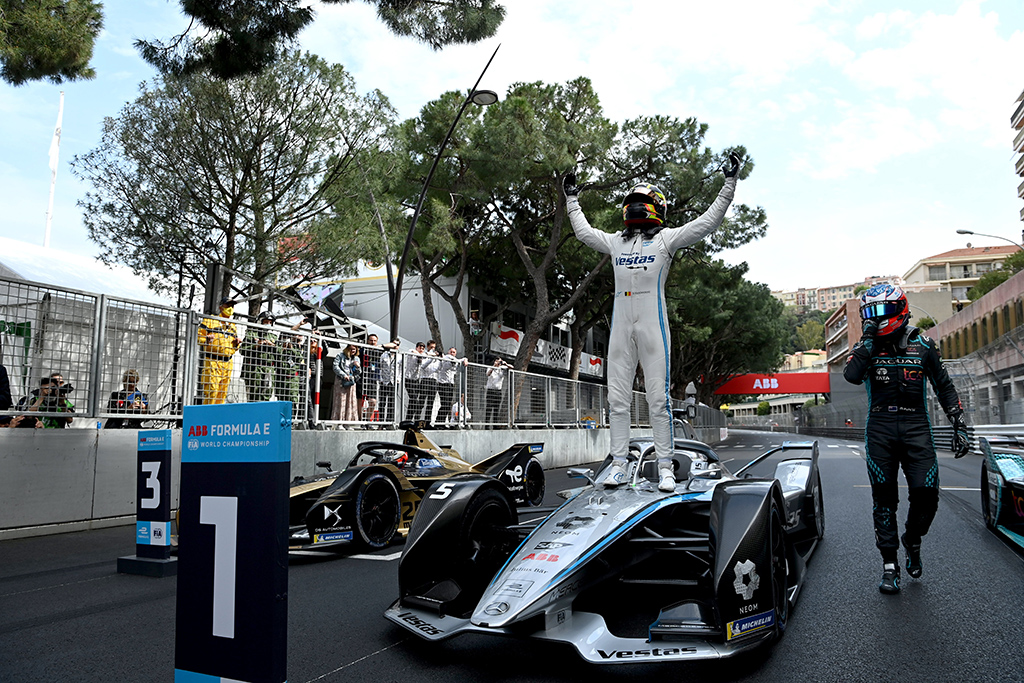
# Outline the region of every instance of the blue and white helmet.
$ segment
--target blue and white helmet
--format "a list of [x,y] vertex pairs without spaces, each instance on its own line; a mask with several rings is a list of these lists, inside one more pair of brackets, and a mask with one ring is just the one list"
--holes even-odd
[[899,331],[908,323],[910,316],[909,307],[906,295],[900,287],[889,284],[878,284],[865,291],[861,296],[860,314],[863,320],[873,319],[879,322],[877,336],[885,336]]

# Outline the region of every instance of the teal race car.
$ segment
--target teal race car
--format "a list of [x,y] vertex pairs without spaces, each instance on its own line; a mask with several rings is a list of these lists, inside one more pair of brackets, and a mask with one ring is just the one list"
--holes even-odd
[[982,466],[981,481],[981,500],[983,517],[987,527],[1017,545],[1020,549],[1024,550],[1024,445],[1014,436],[979,437],[980,448],[985,459]]

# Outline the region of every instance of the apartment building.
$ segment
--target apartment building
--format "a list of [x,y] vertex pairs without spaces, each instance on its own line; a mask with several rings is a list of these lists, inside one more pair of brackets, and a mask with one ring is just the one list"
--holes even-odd
[[954,310],[957,304],[967,305],[971,302],[967,297],[968,290],[975,285],[984,274],[1000,268],[1006,257],[1020,250],[1017,246],[1007,245],[988,247],[969,247],[945,252],[921,259],[903,276],[906,292],[950,291]]

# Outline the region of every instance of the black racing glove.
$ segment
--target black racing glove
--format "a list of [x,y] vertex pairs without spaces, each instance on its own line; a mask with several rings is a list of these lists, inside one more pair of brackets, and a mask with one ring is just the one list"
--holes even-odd
[[579,195],[580,189],[577,185],[577,178],[575,172],[571,171],[565,175],[563,179],[563,190],[566,198],[575,197]]
[[955,458],[962,458],[970,452],[970,439],[962,412],[952,413],[947,416],[953,427],[952,448]]
[[733,152],[729,154],[728,164],[723,168],[723,172],[726,178],[737,177],[741,165],[739,156]]
[[876,337],[879,325],[878,321],[874,319],[865,319],[862,324],[862,340],[872,340]]

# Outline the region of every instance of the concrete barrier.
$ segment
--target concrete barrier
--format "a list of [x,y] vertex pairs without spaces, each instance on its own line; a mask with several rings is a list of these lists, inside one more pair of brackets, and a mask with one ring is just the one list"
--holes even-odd
[[[134,523],[136,502],[137,432],[133,430],[48,430],[0,429],[0,539],[50,534]],[[602,460],[608,452],[609,434],[608,429],[503,429],[499,430],[435,430],[426,432],[437,444],[454,448],[466,460],[473,464],[518,442],[544,442],[545,448],[539,458],[546,470]],[[402,431],[359,431],[295,431],[292,435],[292,477],[317,473],[317,461],[328,461],[340,469],[355,452],[358,443],[372,440],[401,442]],[[172,507],[177,508],[180,471],[181,430],[172,431]],[[709,443],[718,442],[718,428],[708,432]],[[633,436],[650,435],[650,429],[633,429]]]

